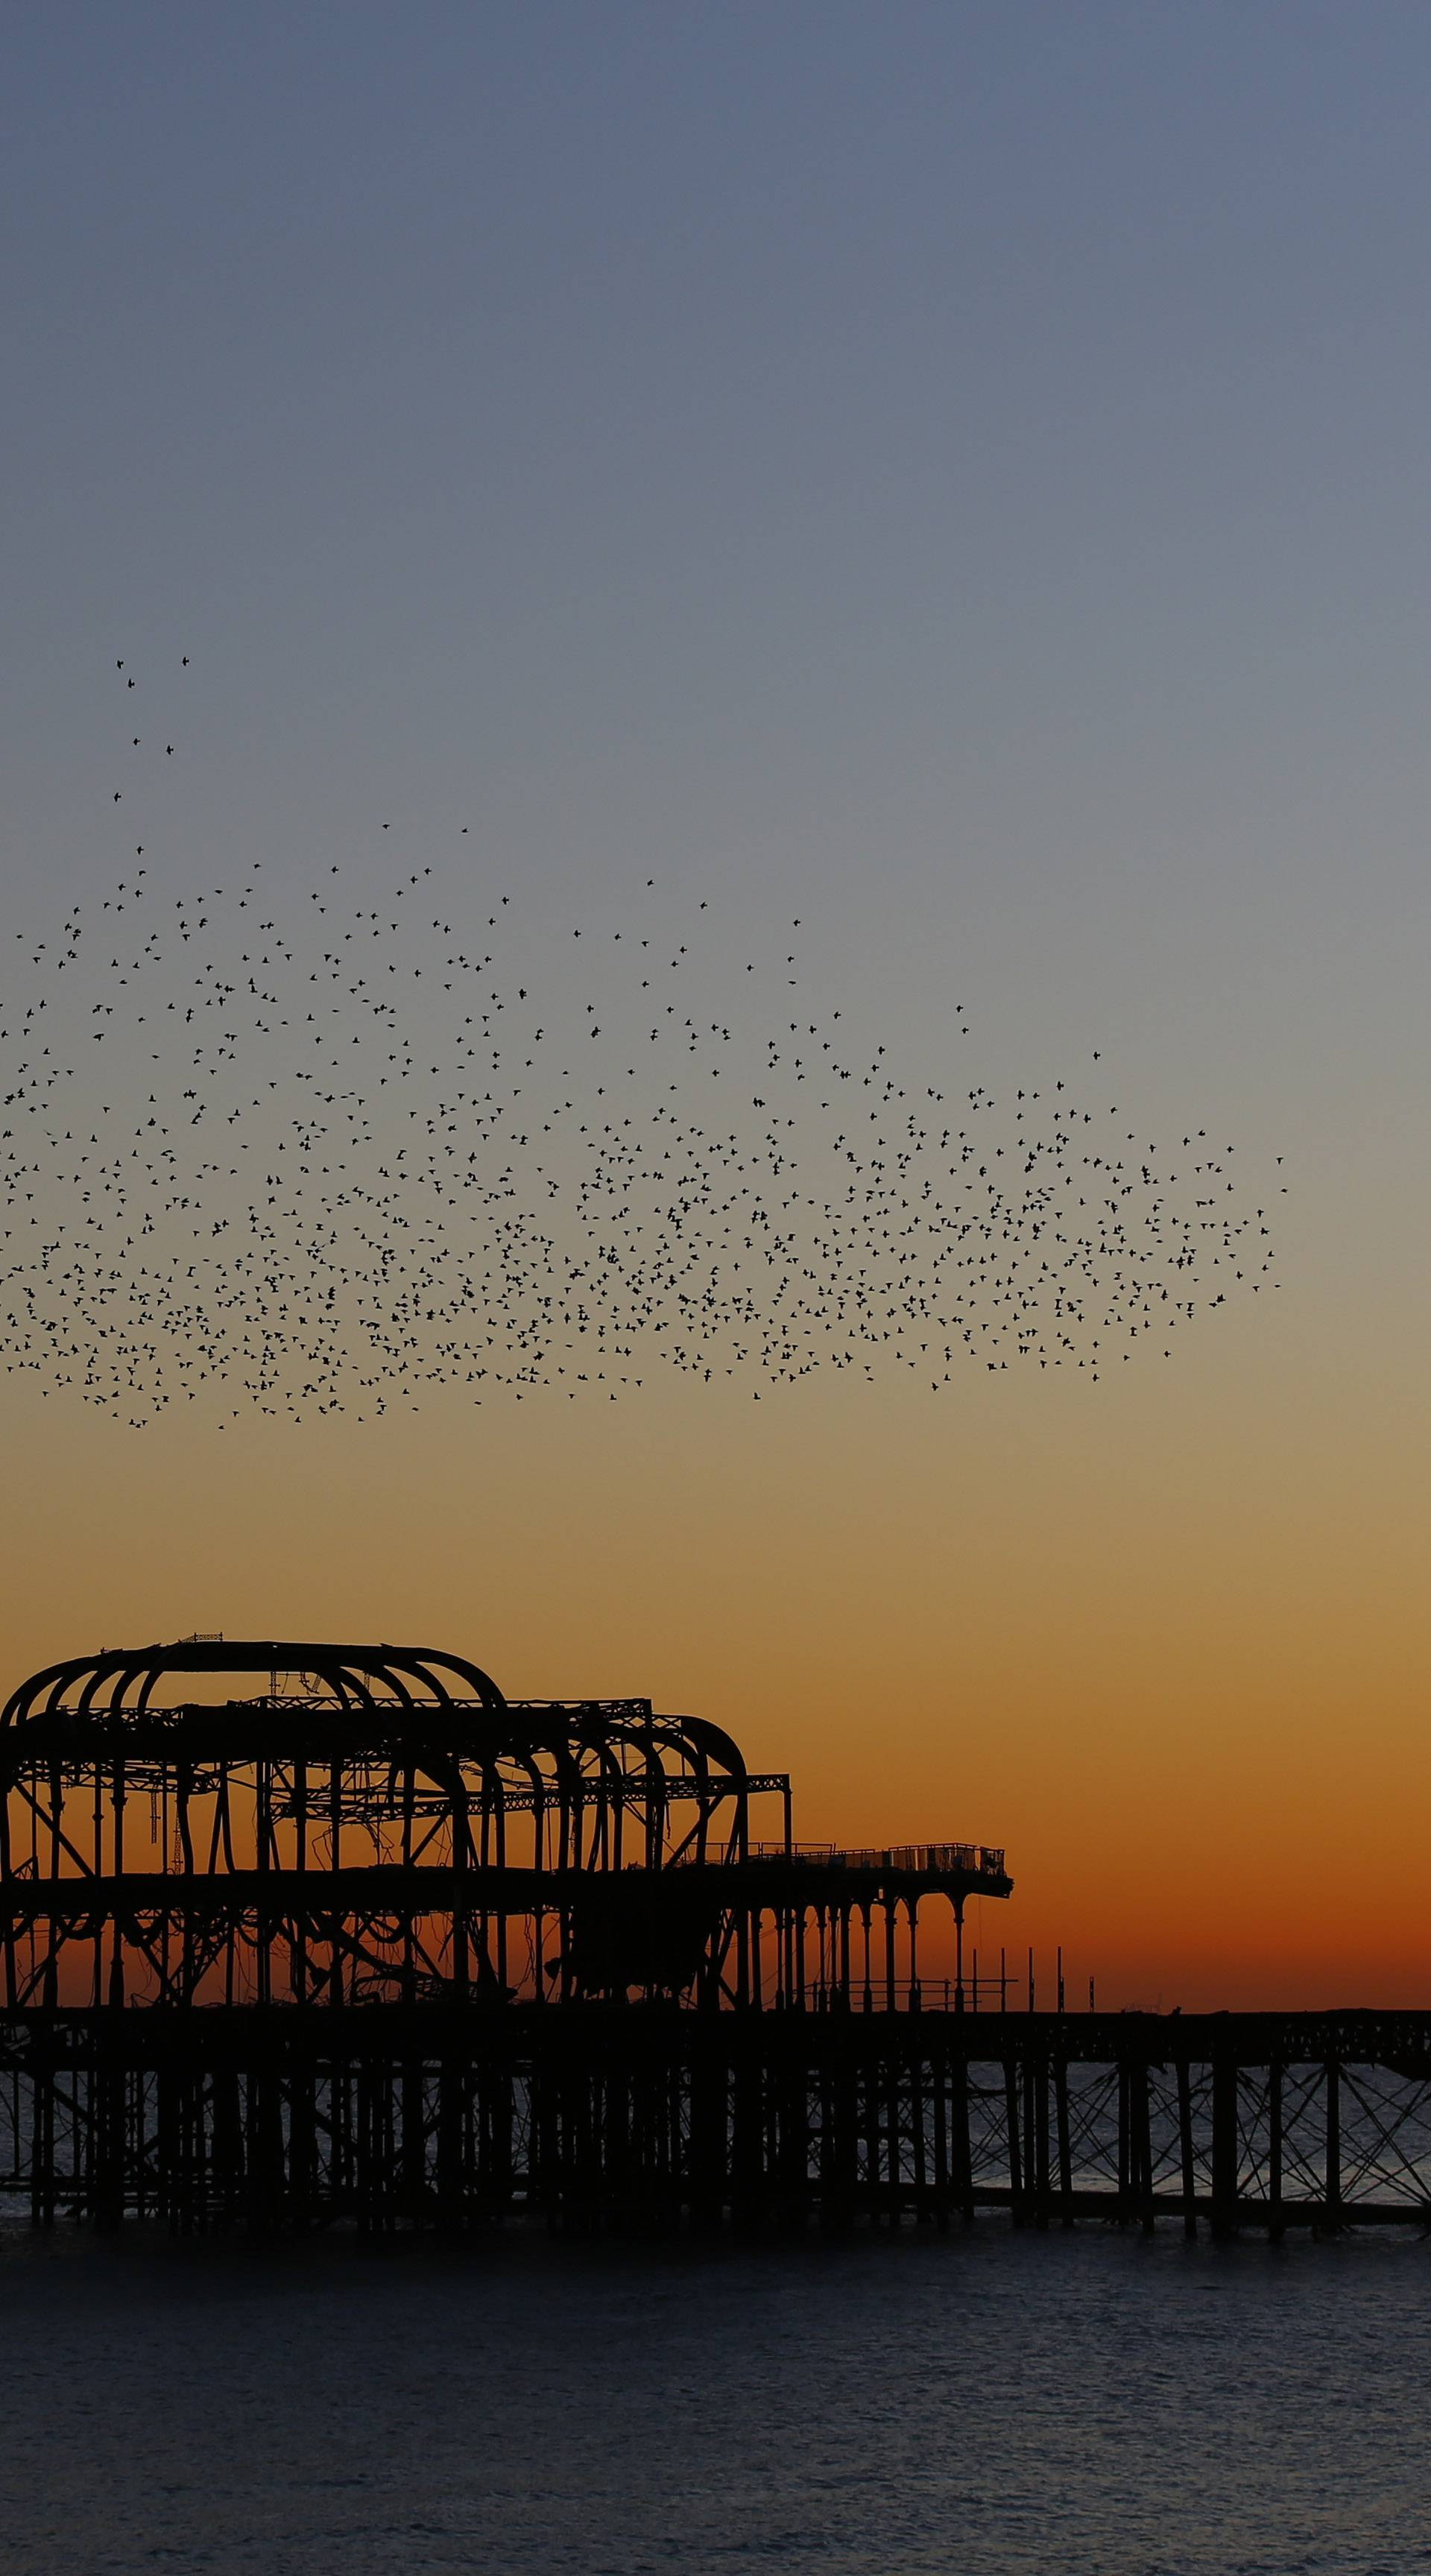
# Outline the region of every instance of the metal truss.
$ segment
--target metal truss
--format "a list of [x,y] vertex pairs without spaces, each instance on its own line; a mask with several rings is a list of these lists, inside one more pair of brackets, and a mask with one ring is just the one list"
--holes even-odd
[[[523,2212],[568,2229],[920,2221],[941,2227],[991,2209],[1035,2230],[1097,2220],[1152,2230],[1169,2220],[1188,2233],[1431,2225],[1431,2023],[1426,2016],[1226,2016],[1175,2025],[1147,2018],[774,2011],[526,2004],[478,2015],[450,2004],[352,2012],[319,2009],[23,2014],[0,2018],[0,2194],[36,2220],[153,2217],[175,2228],[480,2226]],[[1281,2053],[1254,2062],[1273,2019]],[[1398,2063],[1369,2053],[1389,2033]]]

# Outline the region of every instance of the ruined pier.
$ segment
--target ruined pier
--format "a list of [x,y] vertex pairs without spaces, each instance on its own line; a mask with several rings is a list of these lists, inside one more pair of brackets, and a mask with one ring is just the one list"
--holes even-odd
[[[1431,2015],[1409,2012],[1159,2015],[997,2009],[964,1967],[964,1911],[971,1896],[1009,1894],[1002,1849],[953,1839],[848,1851],[796,1843],[787,1776],[753,1771],[725,1730],[636,1701],[509,1701],[477,1666],[427,1650],[197,1638],[58,1665],[22,1686],[0,1712],[0,2206],[39,2225],[157,2220],[176,2230],[475,2230],[526,2215],[570,2233],[956,2224],[991,2210],[1033,2230],[1090,2221],[1218,2233],[1431,2224]],[[941,1908],[954,1976],[925,1975],[920,1931]]]

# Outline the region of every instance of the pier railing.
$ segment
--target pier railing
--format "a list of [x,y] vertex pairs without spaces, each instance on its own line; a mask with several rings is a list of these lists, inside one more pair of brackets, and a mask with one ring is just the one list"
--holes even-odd
[[1006,1877],[1005,1849],[974,1842],[930,1842],[882,1847],[845,1848],[834,1843],[754,1841],[745,1846],[708,1844],[703,1852],[690,1851],[680,1854],[681,1861],[786,1863],[808,1869],[833,1869],[854,1875],[923,1877],[935,1880],[952,1877],[1001,1881]]

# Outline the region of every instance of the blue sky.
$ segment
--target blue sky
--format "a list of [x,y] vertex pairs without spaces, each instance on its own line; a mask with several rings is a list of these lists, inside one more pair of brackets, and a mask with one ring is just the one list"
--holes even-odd
[[121,729],[109,683],[114,656],[155,675],[192,653],[183,766],[148,842],[162,880],[256,851],[300,874],[331,847],[361,871],[381,815],[426,845],[461,820],[553,910],[646,873],[817,906],[833,969],[856,968],[873,1000],[935,1030],[951,973],[987,996],[986,1027],[1127,1043],[1152,1090],[1188,1081],[1301,1148],[1379,1153],[1376,1098],[1403,1097],[1425,929],[1428,342],[1431,26],[1414,7],[769,7],[70,9],[12,20],[3,153],[10,388],[5,413],[9,883],[26,906],[107,882],[131,847],[103,794]]

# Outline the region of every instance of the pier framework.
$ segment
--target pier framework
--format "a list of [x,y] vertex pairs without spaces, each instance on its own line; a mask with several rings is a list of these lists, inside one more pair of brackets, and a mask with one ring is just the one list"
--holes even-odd
[[43,2226],[64,2215],[104,2225],[147,2215],[180,2230],[309,2228],[343,2221],[377,2234],[412,2227],[466,2230],[525,2213],[570,2231],[958,2222],[992,2209],[1035,2229],[1094,2218],[1142,2227],[1176,2220],[1187,2233],[1431,2225],[1431,2015],[1394,2013],[1180,2016],[783,2009],[756,2015],[645,2004],[417,2005],[333,2013],[320,2007],[218,2007],[199,2014],[61,2009],[0,2017],[0,2194]]
[[[570,2231],[956,2222],[993,2209],[1036,2229],[1090,2218],[1214,2231],[1431,2224],[1431,2015],[1411,2013],[1148,2015],[989,2010],[963,1965],[967,1899],[1010,1892],[1001,1849],[951,1840],[847,1851],[795,1843],[787,1777],[753,1772],[723,1729],[634,1700],[509,1702],[477,1666],[426,1651],[195,1639],[51,1667],[0,1711],[0,2202],[39,2223],[156,2218],[183,2232],[223,2228],[475,2229],[523,2213]],[[947,1984],[921,1975],[920,1916],[936,1905],[952,1915],[955,1975]]]

